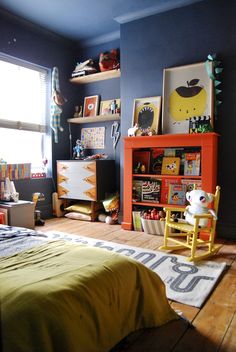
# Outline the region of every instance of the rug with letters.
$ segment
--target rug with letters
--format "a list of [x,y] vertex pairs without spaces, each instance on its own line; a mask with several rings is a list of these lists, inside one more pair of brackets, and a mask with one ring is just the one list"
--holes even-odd
[[201,307],[204,303],[218,282],[222,274],[226,268],[226,263],[218,263],[211,261],[203,261],[196,264],[187,261],[186,257],[178,255],[136,247],[87,237],[63,233],[61,232],[50,231],[46,233],[48,239],[60,239],[86,245],[93,246],[116,252],[122,255],[128,256],[142,263],[150,269],[157,273],[162,279],[166,286],[166,294],[169,299],[195,307]]

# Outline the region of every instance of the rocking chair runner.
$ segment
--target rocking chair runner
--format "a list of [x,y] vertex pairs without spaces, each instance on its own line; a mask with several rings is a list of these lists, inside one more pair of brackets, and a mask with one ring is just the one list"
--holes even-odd
[[[164,209],[166,212],[166,221],[164,235],[164,245],[158,248],[164,250],[169,250],[190,249],[190,255],[188,258],[189,261],[197,261],[208,257],[216,253],[220,249],[221,245],[215,245],[215,236],[216,224],[217,220],[209,213],[205,214],[195,215],[194,216],[195,221],[193,226],[183,221],[174,222],[171,216],[173,212],[179,212],[183,213],[186,209],[180,208],[167,207]],[[215,194],[213,196],[213,209],[217,215],[218,210],[220,194],[220,187],[217,185]],[[199,227],[199,223],[200,219],[209,219],[207,227]],[[203,253],[197,253],[198,249],[208,249]],[[200,238],[200,232],[204,233],[204,238],[208,237],[206,239]],[[170,245],[169,242],[175,243]],[[178,230],[178,232],[174,232],[174,230]]]

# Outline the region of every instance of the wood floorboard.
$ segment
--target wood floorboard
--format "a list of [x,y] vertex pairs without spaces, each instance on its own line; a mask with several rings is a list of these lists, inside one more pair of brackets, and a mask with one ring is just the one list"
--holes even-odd
[[[193,307],[176,302],[170,301],[171,306],[182,314],[192,325],[189,324],[182,320],[171,322],[159,328],[142,330],[131,334],[121,341],[118,345],[113,348],[111,352],[201,352],[236,352],[236,333],[235,335],[236,324],[236,246],[234,241],[218,240],[223,246],[216,255],[210,259],[219,262],[226,262],[227,269],[209,298],[201,309]],[[157,250],[163,240],[161,236],[148,235],[142,232],[128,231],[123,230],[120,225],[108,225],[103,223],[79,221],[63,218],[56,218],[47,220],[44,226],[35,228],[40,231],[57,231],[100,239],[101,240],[122,243],[133,246]],[[185,251],[179,251],[178,254],[185,255]]]

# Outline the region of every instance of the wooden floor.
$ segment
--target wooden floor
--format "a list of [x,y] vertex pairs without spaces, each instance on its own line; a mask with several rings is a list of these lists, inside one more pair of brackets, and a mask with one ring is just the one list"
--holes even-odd
[[[219,283],[203,307],[200,309],[175,302],[169,302],[172,306],[182,312],[185,317],[193,324],[191,325],[181,320],[169,323],[159,328],[153,329],[147,329],[131,334],[112,349],[112,352],[167,352],[171,351],[176,352],[192,352],[196,351],[207,352],[215,351],[224,352],[236,352],[236,247],[236,242],[220,241],[223,245],[218,254],[210,259],[219,262],[226,262],[229,267]],[[140,232],[128,231],[122,230],[120,225],[109,225],[98,222],[93,223],[84,221],[70,220],[66,218],[55,218],[46,220],[45,226],[37,227],[36,230],[45,231],[56,230],[72,234],[76,234],[136,246],[156,250],[162,242],[162,237],[150,235]]]

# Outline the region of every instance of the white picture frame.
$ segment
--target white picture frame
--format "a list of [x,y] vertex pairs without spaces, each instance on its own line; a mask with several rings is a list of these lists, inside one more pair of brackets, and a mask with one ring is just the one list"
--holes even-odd
[[[213,83],[208,74],[206,69],[205,62],[200,63],[164,69],[163,74],[163,97],[162,120],[162,134],[189,133],[189,119],[198,116],[203,116],[210,117],[210,122],[213,128],[214,107],[213,90]],[[212,63],[210,64],[210,69],[213,70]]]

